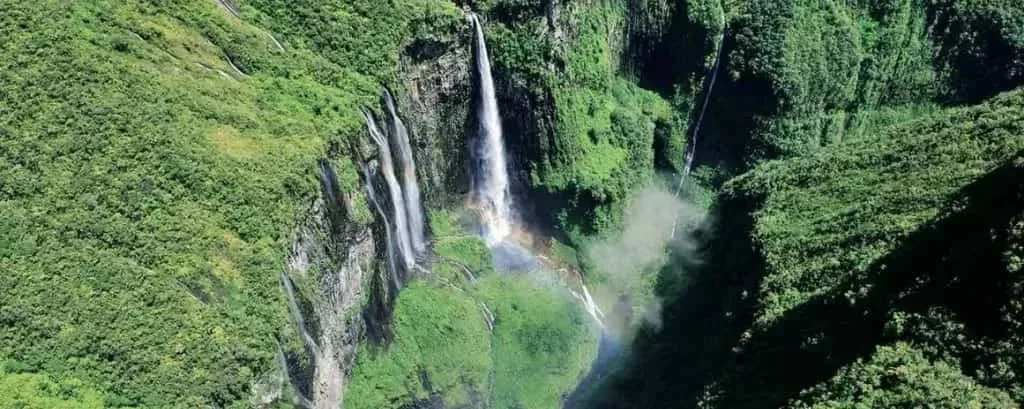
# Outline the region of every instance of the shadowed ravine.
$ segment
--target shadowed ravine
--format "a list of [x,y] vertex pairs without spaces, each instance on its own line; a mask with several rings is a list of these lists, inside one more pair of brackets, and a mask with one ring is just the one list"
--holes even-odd
[[6,1],[0,16],[0,409],[192,408],[315,409],[832,409],[840,408],[1021,409],[1024,397],[1024,0],[359,0],[106,0],[102,1]]

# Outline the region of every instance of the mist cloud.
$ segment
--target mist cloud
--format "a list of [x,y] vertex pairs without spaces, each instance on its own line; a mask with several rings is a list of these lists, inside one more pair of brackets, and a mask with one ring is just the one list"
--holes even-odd
[[[624,294],[634,297],[649,293],[657,272],[668,260],[669,251],[696,260],[696,243],[689,231],[704,218],[705,211],[697,206],[677,198],[672,194],[660,189],[648,188],[637,193],[624,213],[622,229],[619,233],[593,243],[584,249],[584,255],[590,270],[607,279],[600,292],[615,297]],[[661,300],[654,297],[631,301],[647,304],[640,316],[646,321],[658,327],[660,323]],[[674,224],[677,230],[674,239],[672,233]]]

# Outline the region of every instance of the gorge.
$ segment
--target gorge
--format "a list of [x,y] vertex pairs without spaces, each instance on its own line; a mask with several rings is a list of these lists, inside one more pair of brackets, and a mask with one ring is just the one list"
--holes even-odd
[[1014,0],[434,0],[285,2],[281,0],[88,1],[84,2],[11,2],[0,9],[0,314],[0,408],[616,409],[1018,408],[1024,398],[1024,97],[1024,5]]

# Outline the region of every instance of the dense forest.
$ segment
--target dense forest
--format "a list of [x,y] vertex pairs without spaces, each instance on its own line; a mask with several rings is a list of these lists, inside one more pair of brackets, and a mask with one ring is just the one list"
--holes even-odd
[[[308,408],[477,409],[1017,408],[1024,404],[1024,88],[1024,3],[1016,0],[113,0],[3,2],[0,6],[0,408]],[[512,233],[499,245],[478,235],[488,213],[479,200],[479,141],[491,124],[501,130],[514,213]],[[389,142],[375,140],[375,121],[388,139],[408,130],[411,167],[395,159],[422,194],[422,208],[407,207],[426,219],[426,249],[402,260],[403,186],[389,172]],[[479,107],[494,98],[501,123],[486,124]]]

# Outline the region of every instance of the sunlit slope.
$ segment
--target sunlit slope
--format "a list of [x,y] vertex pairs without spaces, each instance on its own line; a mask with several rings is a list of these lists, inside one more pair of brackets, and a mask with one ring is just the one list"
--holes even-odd
[[[379,81],[389,77],[415,14],[375,3],[374,16],[386,16],[390,30],[380,31],[363,3],[340,5],[324,18],[358,34],[353,45],[370,37],[381,39],[372,59],[346,60],[321,51],[344,44],[314,44],[281,28],[300,21],[273,19],[252,4],[240,3],[241,17],[269,23],[264,28],[238,18],[213,1],[174,1],[6,2],[0,9],[0,174],[0,353],[2,385],[28,378],[14,373],[35,373],[101,396],[106,406],[180,407],[243,406],[251,387],[272,368],[275,335],[289,327],[278,279],[294,220],[317,191],[316,164],[328,143],[361,131],[357,106],[375,99]],[[353,168],[339,169],[343,189],[356,189]],[[82,404],[93,402],[92,394],[84,394]]]

